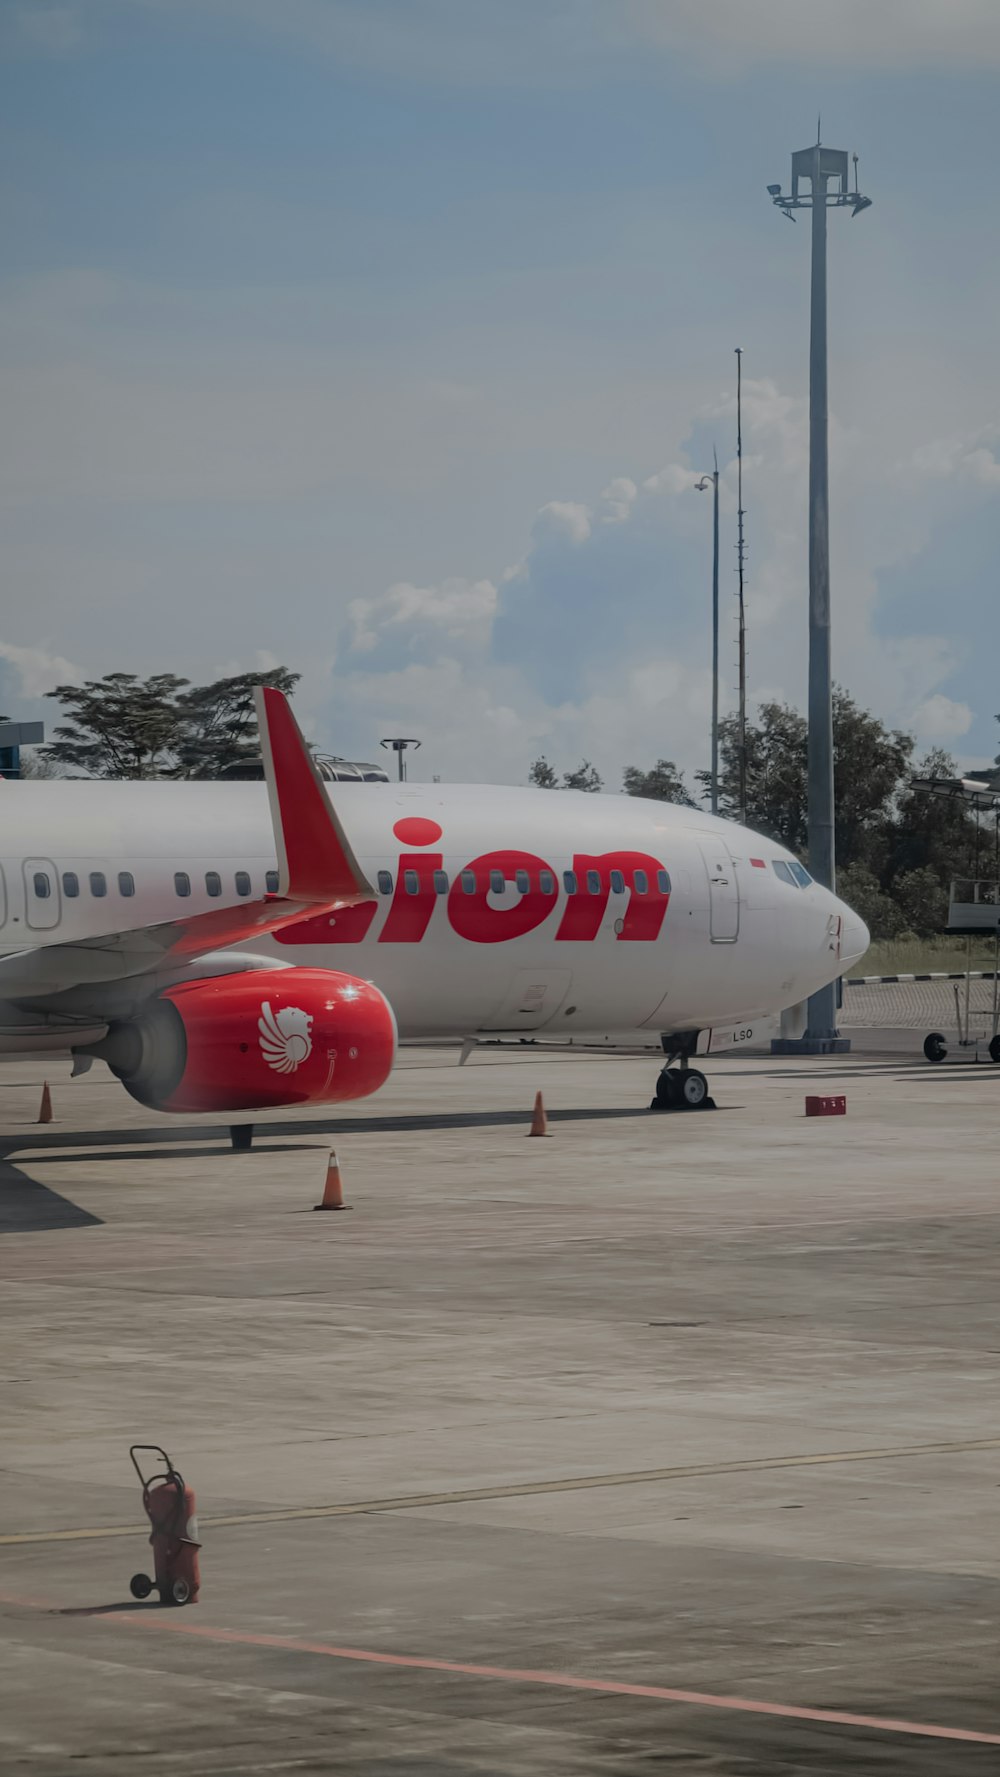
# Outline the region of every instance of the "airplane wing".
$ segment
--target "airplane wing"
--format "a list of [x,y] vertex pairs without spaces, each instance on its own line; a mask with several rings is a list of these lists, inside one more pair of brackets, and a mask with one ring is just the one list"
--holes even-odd
[[67,943],[58,941],[0,958],[0,999],[21,999],[62,992],[78,986],[121,980],[174,963],[183,964],[208,953],[273,932],[317,913],[375,898],[332,805],[284,693],[264,686],[255,695],[279,873],[279,893],[182,917],[175,920]]

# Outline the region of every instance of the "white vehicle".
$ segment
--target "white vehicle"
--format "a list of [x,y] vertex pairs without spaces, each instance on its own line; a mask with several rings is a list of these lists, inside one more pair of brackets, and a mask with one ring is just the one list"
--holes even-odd
[[707,1095],[705,1076],[688,1065],[700,1032],[714,1026],[743,1032],[837,977],[866,951],[869,936],[863,922],[775,843],[697,810],[634,798],[483,786],[322,784],[282,694],[269,689],[257,696],[267,783],[44,781],[2,787],[3,841],[0,874],[0,1051],[72,1050],[80,1069],[103,1057],[135,1099],[157,1110],[239,1112],[292,1104],[334,1103],[376,1091],[391,1071],[397,1038],[530,1033],[575,1040],[641,1031],[659,1034],[668,1060],[656,1086],[656,1103],[699,1105]]

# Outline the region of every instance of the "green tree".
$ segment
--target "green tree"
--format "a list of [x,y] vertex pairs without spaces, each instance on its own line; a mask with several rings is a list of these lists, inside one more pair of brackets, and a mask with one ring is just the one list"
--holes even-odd
[[540,756],[532,764],[529,770],[529,783],[536,787],[550,789],[558,787],[557,774],[544,756]]
[[56,726],[55,739],[44,751],[45,758],[72,773],[101,778],[213,778],[227,766],[258,754],[259,747],[252,696],[255,685],[266,684],[290,692],[300,677],[283,667],[263,672],[237,675],[203,687],[191,687],[189,681],[172,674],[159,674],[142,681],[134,674],[118,672],[78,686],[61,685],[48,694],[59,702],[69,719]]
[[56,740],[45,749],[50,760],[91,777],[139,779],[172,775],[182,734],[183,720],[177,697],[189,682],[172,674],[159,674],[142,681],[133,673],[116,672],[78,686],[60,685],[47,695],[56,699],[70,718],[55,728]]
[[623,776],[623,787],[626,794],[633,796],[692,806],[692,800],[684,783],[683,775],[672,761],[660,758],[650,770],[644,771],[635,766],[626,766]]
[[904,928],[922,937],[927,937],[941,932],[947,924],[949,897],[937,871],[929,864],[898,875],[892,883],[892,898],[899,911]]
[[584,760],[573,772],[563,772],[563,787],[567,789],[596,793],[603,789],[603,780],[589,761]]
[[[879,719],[862,710],[846,692],[836,686],[833,697],[833,724],[836,807],[836,850],[838,866],[864,862],[879,880],[888,865],[896,803],[908,780],[913,743],[909,736],[886,728]],[[804,857],[808,843],[808,730],[806,718],[786,704],[770,703],[761,706],[758,722],[747,724],[747,823]],[[739,739],[737,719],[731,715],[720,722],[720,803],[729,819],[739,815]],[[698,773],[699,782],[707,785],[707,772]]]
[[895,938],[905,927],[905,919],[893,898],[884,892],[874,874],[864,863],[856,862],[838,870],[837,892],[864,920],[875,942]]
[[267,671],[253,672],[222,679],[204,687],[193,687],[179,698],[178,706],[181,717],[181,730],[177,746],[177,765],[174,775],[191,779],[217,778],[225,768],[259,757],[260,748],[253,697],[255,687],[267,684],[290,695],[302,676],[282,666]]
[[[797,853],[804,853],[807,845],[807,719],[789,706],[772,701],[761,706],[757,723],[746,724],[747,785],[747,823]],[[736,716],[723,717],[719,726],[719,780],[721,813],[732,820],[740,817],[739,775],[739,728]],[[701,770],[697,776],[707,795],[710,773]]]
[[834,769],[836,805],[835,822],[836,856],[846,864],[863,861],[883,880],[889,859],[892,824],[897,801],[908,785],[912,768],[913,738],[898,730],[888,730],[878,718],[863,710],[839,687],[835,687],[833,701]]
[[[943,886],[953,877],[976,874],[977,831],[975,815],[961,798],[942,797],[908,787],[898,799],[895,819],[890,830],[887,881],[892,884],[905,874],[928,867],[932,868]],[[958,775],[956,761],[946,752],[939,748],[930,750],[920,761],[916,769],[919,776],[950,778]]]

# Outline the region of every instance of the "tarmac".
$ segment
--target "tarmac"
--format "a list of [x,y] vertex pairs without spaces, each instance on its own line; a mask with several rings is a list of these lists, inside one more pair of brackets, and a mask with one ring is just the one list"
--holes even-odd
[[[293,1112],[260,1124],[251,1153],[233,1153],[217,1119],[179,1124],[136,1107],[101,1067],[71,1083],[64,1062],[17,1062],[0,1068],[0,1492],[0,1772],[357,1774],[364,1777],[644,1777],[648,1774],[993,1773],[1000,1771],[1000,1167],[1000,1067],[923,1064],[916,1037],[884,1043],[867,1031],[862,1052],[827,1062],[746,1056],[707,1063],[717,1111],[650,1113],[655,1058],[505,1049],[409,1051],[383,1094],[329,1117]],[[151,1555],[128,1447],[163,1443],[199,1495],[201,1602],[181,1609],[130,1599],[129,1578]],[[350,1213],[315,1215],[331,1145],[339,1155]],[[845,1092],[847,1116],[806,1120],[804,1097]],[[536,1089],[549,1110],[549,1138],[526,1139]],[[36,1125],[43,1075],[51,1080],[55,1122]]]

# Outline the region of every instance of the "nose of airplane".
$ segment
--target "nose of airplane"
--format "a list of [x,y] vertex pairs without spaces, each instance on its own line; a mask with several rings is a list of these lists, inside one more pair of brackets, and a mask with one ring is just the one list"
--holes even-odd
[[844,971],[859,960],[869,948],[870,934],[865,922],[852,909],[842,902],[838,902],[842,919],[841,950],[841,966]]

